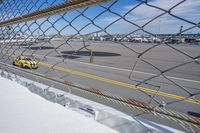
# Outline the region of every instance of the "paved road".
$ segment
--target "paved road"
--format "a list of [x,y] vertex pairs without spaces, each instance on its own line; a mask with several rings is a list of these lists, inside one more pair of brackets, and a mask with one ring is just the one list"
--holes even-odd
[[[40,66],[38,70],[32,70],[46,75],[60,78],[86,86],[95,88],[116,94],[137,99],[143,101],[147,102],[151,101],[151,103],[156,105],[164,102],[169,104],[167,107],[172,109],[191,114],[200,113],[200,97],[196,96],[197,101],[190,99],[178,102],[181,99],[189,97],[188,91],[191,93],[196,93],[200,91],[200,70],[199,64],[191,63],[167,73],[168,78],[174,81],[176,85],[165,78],[161,77],[156,78],[145,84],[141,84],[139,89],[135,88],[135,86],[140,81],[142,81],[158,73],[159,72],[147,64],[145,64],[140,62],[133,74],[128,78],[130,74],[130,70],[136,58],[134,53],[121,46],[112,44],[98,43],[88,42],[93,46],[87,47],[97,52],[94,54],[94,64],[89,64],[89,54],[85,49],[77,55],[69,56],[72,52],[72,49],[78,49],[81,47],[80,42],[73,42],[69,45],[63,46],[56,50],[55,52],[53,48],[64,42],[58,41],[52,41],[53,45],[46,43],[38,43],[31,46],[31,49],[26,46],[16,45],[9,51],[10,45],[3,49],[7,49],[9,53],[13,52],[13,49],[16,49],[15,54],[21,53],[28,54],[34,53],[33,55],[38,58],[43,59],[43,63],[40,63]],[[163,70],[173,66],[187,61],[191,61],[191,58],[177,52],[177,51],[166,46],[160,46],[144,55],[143,59],[147,60]],[[187,53],[193,57],[199,56],[200,52],[200,48],[197,46],[176,46],[176,48]],[[153,45],[132,45],[128,44],[126,45],[133,48],[137,51],[140,52],[152,46]],[[53,72],[51,68],[55,64],[56,64]],[[65,57],[65,61],[63,62],[61,57]],[[12,61],[7,60],[9,64]],[[45,54],[47,58],[43,58]],[[157,92],[158,88],[160,92]],[[154,97],[152,101],[152,97]]]

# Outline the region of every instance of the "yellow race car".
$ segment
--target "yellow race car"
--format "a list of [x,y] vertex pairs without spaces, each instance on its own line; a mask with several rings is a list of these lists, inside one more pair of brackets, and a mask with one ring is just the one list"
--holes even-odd
[[37,62],[35,60],[31,60],[30,58],[22,56],[17,56],[19,57],[15,57],[13,60],[13,65],[18,66],[23,68],[36,69],[38,68]]

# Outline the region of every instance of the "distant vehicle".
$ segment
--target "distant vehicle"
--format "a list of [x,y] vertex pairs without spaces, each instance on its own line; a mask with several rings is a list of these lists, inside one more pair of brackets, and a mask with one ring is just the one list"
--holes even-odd
[[38,67],[37,62],[33,60],[28,57],[20,56],[16,57],[13,59],[13,65],[18,66],[22,68],[37,69]]

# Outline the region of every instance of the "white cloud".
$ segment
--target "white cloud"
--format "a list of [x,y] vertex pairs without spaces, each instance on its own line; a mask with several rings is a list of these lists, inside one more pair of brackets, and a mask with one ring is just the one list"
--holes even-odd
[[[200,7],[200,0],[185,0],[187,1],[181,0],[154,0],[147,3],[150,5],[155,6],[163,9],[169,11],[172,7],[177,6],[171,10],[171,13],[175,15],[185,19],[191,21],[195,23],[199,23],[200,21],[200,15],[199,11]],[[143,25],[155,17],[163,13],[165,13],[165,11],[152,7],[149,6],[145,4],[142,4],[129,13],[126,17],[129,21],[133,22],[141,26]],[[149,25],[153,26],[154,25],[155,26],[159,24],[166,25],[163,27],[167,27],[167,25],[172,27],[175,26],[179,26],[180,23],[186,27],[193,26],[187,23],[177,19],[176,18],[169,15],[170,14],[166,14],[158,18],[149,24]],[[121,12],[123,14],[134,8],[138,3],[132,5],[124,6]],[[103,20],[105,21],[109,23],[110,23],[117,19],[117,17],[108,17]],[[124,21],[120,21],[116,23],[119,24],[128,24]],[[181,2],[183,1],[184,2],[178,5],[177,4]]]
[[[182,3],[176,7],[171,11],[173,14],[184,18],[187,17],[187,19],[193,19],[193,20],[197,19],[197,15],[200,16],[200,15],[198,12],[198,11],[200,8],[200,0],[189,0]],[[137,8],[130,13],[127,17],[136,18],[136,19],[131,19],[137,21],[137,19],[138,19],[141,24],[141,20],[142,18],[144,22],[146,22],[151,19],[159,15],[160,14],[164,13],[164,11],[157,9],[153,7],[150,7],[144,4],[143,4]],[[155,0],[148,3],[148,4],[161,8],[165,10],[168,10],[183,0]],[[173,19],[166,15],[166,17],[162,17],[158,20],[163,22],[165,23],[169,22],[170,24],[173,20],[174,23]],[[133,8],[136,5],[132,5],[132,6],[133,7],[129,6],[124,7],[125,10],[129,10]],[[167,22],[164,21],[168,20],[167,21]],[[162,18],[162,21],[161,19]]]
[[178,6],[174,9],[173,9],[172,13],[179,14],[179,15],[182,14],[191,15],[191,13],[196,13],[200,16],[199,10],[200,8],[200,0],[187,0],[187,1]]

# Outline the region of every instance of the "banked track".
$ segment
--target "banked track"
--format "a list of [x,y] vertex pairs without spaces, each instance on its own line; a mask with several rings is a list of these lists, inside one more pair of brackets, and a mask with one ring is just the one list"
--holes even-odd
[[[91,100],[95,100],[96,102],[103,103],[106,101],[108,101],[115,104],[119,104],[121,106],[125,108],[128,108],[128,113],[132,112],[134,114],[139,111],[140,112],[144,112],[150,115],[151,116],[160,118],[164,120],[166,119],[170,121],[172,121],[176,123],[182,123],[186,125],[191,125],[195,128],[200,129],[200,120],[197,118],[181,113],[174,111],[161,107],[150,105],[147,103],[142,102],[132,98],[127,98],[116,95],[114,95],[108,92],[97,90],[99,89],[92,88],[82,87],[84,86],[78,84],[72,83],[66,80],[56,79],[58,78],[47,76],[48,75],[43,75],[33,71],[26,70],[7,64],[1,62],[0,65],[2,70],[3,70],[17,74],[21,76],[27,77],[31,79],[32,80],[38,81],[45,80],[44,84],[50,85],[51,84],[55,84],[54,86],[58,88],[63,90],[63,89],[60,85],[64,86],[64,91],[67,91],[66,87],[72,87],[71,91],[72,95],[74,93],[80,95],[88,98],[91,96],[93,97],[98,97],[98,101],[96,98],[94,99],[92,98]],[[121,110],[121,107],[116,109]]]

